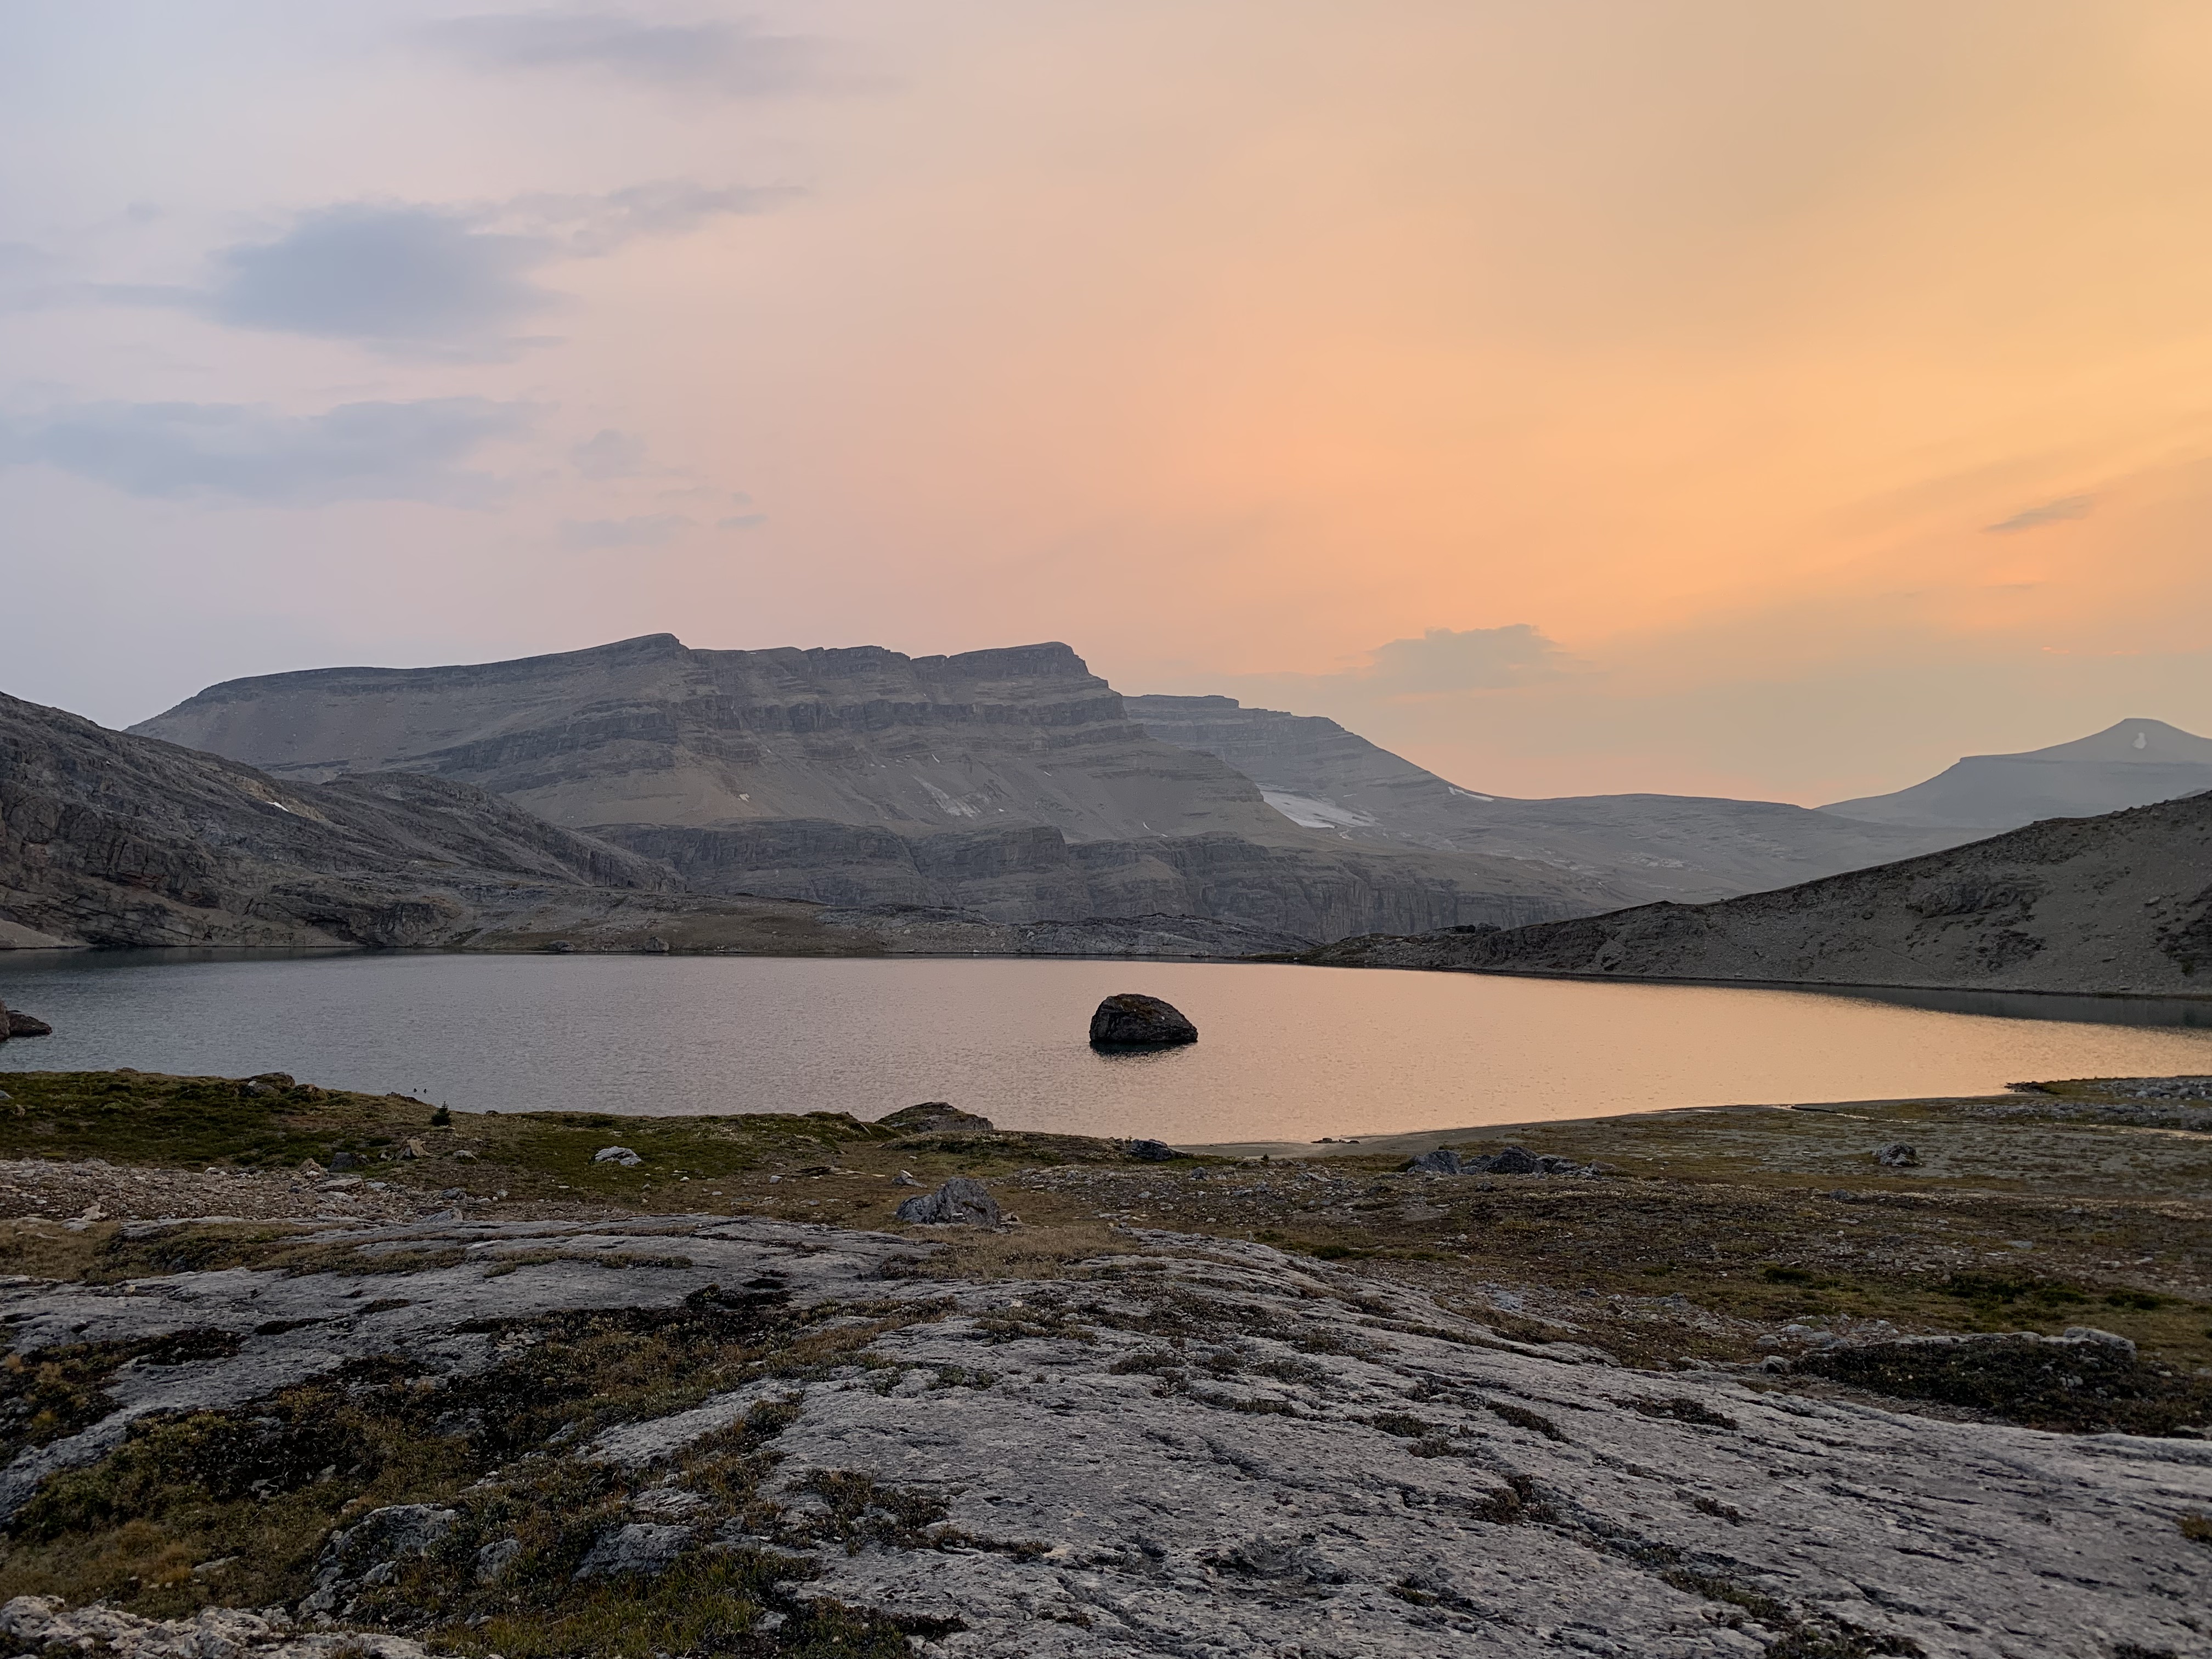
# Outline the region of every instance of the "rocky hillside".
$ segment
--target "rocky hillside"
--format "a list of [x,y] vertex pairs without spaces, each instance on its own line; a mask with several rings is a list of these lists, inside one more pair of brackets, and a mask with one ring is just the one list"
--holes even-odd
[[2212,994],[2212,794],[2086,819],[2053,819],[1950,851],[1702,906],[1657,903],[1583,919],[1509,930],[1476,930],[1342,941],[1311,958],[1322,963],[1591,975],[2149,994]]
[[1888,826],[2010,829],[2049,817],[2092,816],[2173,799],[2212,788],[2212,742],[2157,720],[2128,719],[2089,737],[2027,752],[1965,757],[1936,777],[1893,793],[1835,803],[1820,809],[1823,813]]
[[1357,843],[1291,822],[1229,763],[1150,736],[1125,714],[1121,698],[1063,644],[915,659],[882,649],[696,651],[662,634],[580,652],[481,665],[418,670],[334,669],[241,679],[215,686],[135,729],[304,781],[396,769],[465,781],[558,823],[666,861],[696,892],[960,908],[1007,923],[1182,914],[1320,940],[1368,931],[1534,921],[1610,908],[1632,894],[1555,862]]
[[1265,800],[1295,822],[1362,844],[1460,852],[1541,862],[1607,884],[1629,900],[1706,900],[1779,886],[1929,851],[1972,838],[1972,830],[1855,822],[1787,804],[1645,793],[1522,800],[1461,788],[1327,719],[1243,707],[1230,697],[1144,696],[1122,700],[1132,715],[1155,738],[1221,759],[1258,783]]

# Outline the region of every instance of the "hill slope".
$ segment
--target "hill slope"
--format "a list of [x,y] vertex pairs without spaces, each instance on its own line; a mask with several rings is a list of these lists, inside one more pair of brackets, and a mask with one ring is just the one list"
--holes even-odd
[[397,770],[464,780],[553,820],[666,861],[695,891],[971,909],[1000,923],[1180,913],[1310,938],[1486,921],[1509,925],[1607,908],[1633,895],[1555,864],[1400,846],[1358,847],[1291,822],[1231,764],[1153,738],[1126,716],[1120,696],[1063,644],[915,659],[878,648],[709,652],[659,634],[583,651],[480,665],[410,670],[343,668],[260,677],[217,684],[134,729],[303,780]]
[[1966,757],[1932,779],[1889,794],[1835,803],[1818,809],[1825,814],[1881,825],[1997,830],[2016,828],[2047,817],[2094,816],[2212,789],[2212,742],[2159,720],[2131,718],[2089,737],[2018,754]]
[[1583,919],[1515,929],[1346,940],[1310,958],[1323,963],[1589,975],[2150,994],[2212,994],[2212,796],[2197,796],[2089,819],[2050,820],[1962,848],[1791,887],[1703,905],[1654,904]]
[[1125,696],[1128,712],[1154,737],[1221,759],[1255,781],[1267,801],[1296,822],[1364,844],[1431,848],[1540,861],[1605,883],[1631,899],[1705,900],[1778,886],[1929,851],[1971,838],[1972,831],[1861,823],[1786,804],[1647,793],[1520,800],[1465,790],[1326,719],[1245,707],[1225,696]]

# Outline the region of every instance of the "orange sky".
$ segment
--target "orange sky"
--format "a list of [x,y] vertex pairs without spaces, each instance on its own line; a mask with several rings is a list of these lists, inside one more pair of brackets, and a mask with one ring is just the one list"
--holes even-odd
[[[1126,690],[1218,690],[1343,720],[1473,787],[1522,794],[1657,788],[1818,801],[1899,787],[1965,753],[2038,746],[2141,714],[2212,732],[2211,11],[2166,0],[1462,0],[1351,6],[1282,0],[613,6],[545,12],[391,3],[329,15],[212,0],[185,26],[155,3],[38,3],[2,101],[0,205],[26,230],[0,352],[21,368],[4,394],[0,500],[45,605],[99,608],[131,662],[100,672],[15,629],[11,690],[127,720],[218,678],[344,659],[419,663],[559,649],[666,628],[702,646],[879,643],[920,653],[1060,637]],[[177,451],[173,405],[256,405],[310,423],[339,404],[443,398],[521,406],[445,468],[490,483],[333,481],[317,451],[301,486]],[[475,295],[392,324],[337,304],[299,229],[337,209],[364,214],[399,274]],[[647,225],[621,191],[671,179],[781,192]],[[401,208],[460,226],[432,266],[392,239]],[[591,461],[574,446],[611,428],[624,459]],[[263,420],[236,442],[318,442]]]

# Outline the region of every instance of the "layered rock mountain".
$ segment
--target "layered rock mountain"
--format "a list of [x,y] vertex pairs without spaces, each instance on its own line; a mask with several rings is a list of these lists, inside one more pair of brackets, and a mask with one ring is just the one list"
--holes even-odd
[[1649,794],[1522,799],[1463,789],[1324,718],[1246,707],[1227,696],[1132,696],[1122,700],[1130,714],[1153,737],[1222,760],[1256,782],[1265,801],[1300,824],[1364,845],[1425,848],[1540,861],[1605,884],[1630,898],[1695,901],[1729,896],[1903,858],[1974,838],[1972,830],[1918,824],[1862,823],[1784,803]]
[[1889,794],[1833,803],[1819,810],[1825,814],[1886,826],[1996,830],[2015,828],[2045,818],[2095,816],[2212,789],[2212,741],[2157,720],[2131,718],[2085,738],[2021,753],[1966,757],[1932,779]]
[[453,779],[410,773],[359,774],[319,783],[272,775],[202,751],[100,727],[73,714],[0,696],[0,949],[85,945],[342,946],[717,950],[822,955],[970,953],[1227,956],[1296,951],[1307,939],[1181,915],[1011,927],[968,911],[876,906],[834,909],[806,902],[694,894],[666,865],[550,823],[478,787]]
[[1578,975],[2140,994],[2212,994],[2212,794],[2203,794],[2087,819],[2051,819],[1954,849],[1771,891],[1699,905],[1660,902],[1587,918],[1510,930],[1474,929],[1341,941],[1310,958],[1324,963]]
[[556,823],[665,862],[694,891],[969,909],[998,923],[1181,914],[1312,939],[1480,922],[1513,924],[1607,908],[1632,896],[1600,878],[1546,862],[1402,845],[1360,845],[1291,822],[1231,764],[1146,734],[1109,686],[1060,643],[915,659],[880,648],[695,650],[667,634],[580,651],[486,665],[413,670],[338,668],[258,677],[217,684],[134,729],[306,781],[366,772],[424,773],[471,783]]

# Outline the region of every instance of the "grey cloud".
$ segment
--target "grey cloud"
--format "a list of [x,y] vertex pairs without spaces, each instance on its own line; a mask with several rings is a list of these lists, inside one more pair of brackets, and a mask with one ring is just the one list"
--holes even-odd
[[204,299],[204,310],[217,320],[234,325],[393,345],[449,341],[502,331],[554,298],[526,278],[531,270],[555,257],[558,248],[546,238],[489,231],[466,213],[423,206],[354,204],[309,213],[274,241],[233,246],[216,254],[219,277]]
[[563,546],[581,550],[659,545],[693,526],[693,520],[680,514],[663,514],[634,516],[616,520],[568,520],[560,526],[560,538]]
[[715,527],[723,530],[742,530],[754,528],[767,521],[767,515],[763,513],[750,513],[724,517],[716,520]]
[[1419,637],[1393,641],[1374,649],[1368,665],[1332,678],[1353,680],[1382,695],[1414,695],[1501,689],[1561,672],[1567,660],[1558,647],[1531,625],[1522,623],[1462,631],[1432,628]]
[[638,239],[681,235],[720,216],[763,211],[792,191],[706,185],[679,179],[642,184],[599,196],[532,196],[502,204],[459,207],[397,203],[341,204],[302,214],[272,240],[234,245],[214,254],[215,279],[204,288],[108,289],[111,300],[190,308],[230,325],[352,341],[386,353],[465,360],[504,359],[543,339],[511,332],[532,314],[562,301],[532,278],[540,268],[563,259],[603,257]]
[[579,471],[586,478],[600,480],[634,477],[642,469],[647,453],[643,441],[634,434],[606,428],[574,447],[570,455]]
[[2004,534],[2015,533],[2051,524],[2084,518],[2091,510],[2096,499],[2094,495],[2084,494],[2057,499],[2018,513],[2007,519],[1984,527],[1985,533]]
[[469,67],[483,70],[580,70],[652,87],[730,97],[763,97],[796,92],[820,83],[824,68],[822,43],[805,37],[767,34],[738,20],[683,24],[652,23],[616,15],[538,12],[472,15],[432,24],[422,32],[426,39]]
[[291,506],[317,505],[347,500],[410,500],[471,507],[489,506],[502,492],[497,479],[464,465],[485,443],[527,429],[537,412],[529,406],[469,397],[406,402],[364,402],[338,405],[319,415],[290,416],[262,404],[85,403],[0,426],[0,465],[44,463],[140,497],[214,497]]

